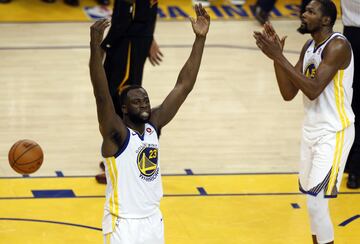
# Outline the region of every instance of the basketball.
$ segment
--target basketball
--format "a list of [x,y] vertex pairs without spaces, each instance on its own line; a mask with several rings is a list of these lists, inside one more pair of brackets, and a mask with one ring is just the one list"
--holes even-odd
[[42,164],[43,160],[43,152],[40,146],[35,142],[31,140],[26,139],[20,140],[15,143],[11,148],[8,154],[8,158],[10,165],[17,173],[24,174],[30,174],[35,172],[39,169]]

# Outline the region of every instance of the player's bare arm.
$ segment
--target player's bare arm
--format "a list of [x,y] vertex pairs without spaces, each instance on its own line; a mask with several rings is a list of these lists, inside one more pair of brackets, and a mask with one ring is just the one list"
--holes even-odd
[[165,99],[161,105],[157,107],[153,110],[151,118],[151,122],[159,129],[165,125],[173,118],[184,101],[193,88],[196,80],[200,65],[201,61],[206,38],[209,28],[210,22],[210,18],[208,14],[204,8],[200,5],[195,5],[196,19],[190,18],[193,30],[196,36],[192,49],[190,56],[183,67],[179,75],[175,86]]
[[[284,69],[274,61],[274,68],[275,72],[280,93],[285,101],[289,101],[293,99],[297,94],[299,89],[290,81],[289,77]],[[281,50],[283,50],[285,44],[286,36],[280,39],[278,35],[273,27],[269,22],[265,22],[263,33],[258,32],[254,31],[254,38],[257,40],[256,43],[259,47],[259,35],[264,35],[269,38],[273,41],[279,46],[281,46]],[[299,59],[296,65],[295,64],[295,69],[297,72],[301,72],[302,63],[304,55],[306,44],[304,46]]]
[[351,51],[349,46],[345,40],[337,38],[331,41],[324,51],[324,55],[323,60],[319,66],[314,78],[308,78],[300,71],[295,69],[282,53],[281,47],[273,40],[261,33],[255,33],[254,37],[255,37],[258,46],[266,56],[274,60],[285,72],[294,86],[301,90],[310,100],[316,99],[329,83],[339,69],[346,68],[345,64],[350,62],[351,55]]
[[[275,61],[274,64],[274,68],[280,93],[285,101],[289,101],[293,99],[297,94],[299,89],[293,85],[286,73]],[[281,45],[281,49],[284,50],[286,36],[280,39],[274,28],[271,24],[270,22],[266,22],[263,27],[264,27],[263,33],[273,40],[277,42],[278,45]],[[299,71],[300,73],[301,69],[302,59],[303,55],[301,55],[300,58],[295,67],[295,69]],[[257,33],[258,32],[253,33],[256,35]]]
[[90,75],[97,107],[97,113],[99,125],[99,128],[103,138],[103,148],[102,153],[104,157],[113,156],[118,150],[119,146],[121,146],[125,140],[127,131],[125,126],[120,118],[116,113],[109,91],[105,72],[102,64],[103,58],[103,51],[100,45],[103,39],[104,30],[111,24],[109,20],[104,19],[96,22],[91,26],[90,31],[91,37],[90,46],[91,50],[89,67],[90,65]]

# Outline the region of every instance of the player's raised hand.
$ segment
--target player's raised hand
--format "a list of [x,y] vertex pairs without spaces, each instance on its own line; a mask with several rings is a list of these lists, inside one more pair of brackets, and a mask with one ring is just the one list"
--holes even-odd
[[90,31],[91,43],[96,45],[100,45],[103,39],[104,32],[106,28],[110,25],[110,20],[108,19],[103,19],[96,21],[92,26],[91,24]]
[[196,15],[196,19],[190,17],[190,21],[191,21],[194,33],[198,36],[200,36],[205,37],[207,34],[209,29],[210,21],[210,17],[206,11],[202,6],[201,4],[196,4],[194,8],[195,8]]
[[264,31],[266,34],[266,35],[270,37],[270,39],[274,40],[280,45],[282,50],[283,50],[287,36],[285,36],[280,39],[274,28],[270,22],[268,20],[264,25]]

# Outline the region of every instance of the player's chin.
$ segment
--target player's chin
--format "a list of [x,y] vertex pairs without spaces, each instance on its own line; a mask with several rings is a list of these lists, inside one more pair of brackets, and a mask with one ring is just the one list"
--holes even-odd
[[148,122],[150,118],[151,112],[147,111],[144,111],[140,113],[139,117],[144,123]]
[[302,23],[301,25],[297,30],[299,33],[304,34],[309,33],[308,29],[307,28],[306,24]]

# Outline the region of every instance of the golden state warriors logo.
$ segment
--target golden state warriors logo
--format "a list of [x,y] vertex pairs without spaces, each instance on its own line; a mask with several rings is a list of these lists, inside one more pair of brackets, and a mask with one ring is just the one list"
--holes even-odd
[[316,73],[316,69],[315,65],[311,63],[311,64],[308,65],[305,70],[305,76],[308,78],[314,79],[312,78],[314,78]]
[[159,172],[158,165],[158,149],[156,148],[150,147],[146,147],[142,149],[138,155],[137,162],[138,168],[141,174],[140,173],[140,178],[141,178],[147,181],[151,181],[154,180],[157,176]]

